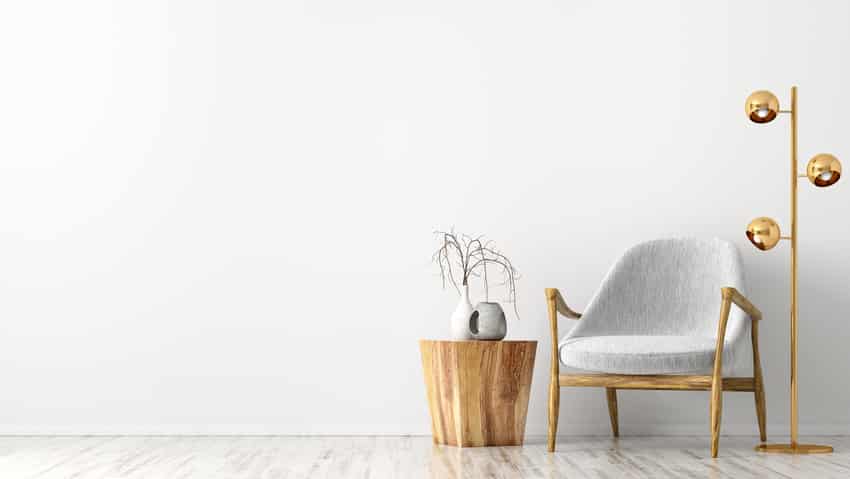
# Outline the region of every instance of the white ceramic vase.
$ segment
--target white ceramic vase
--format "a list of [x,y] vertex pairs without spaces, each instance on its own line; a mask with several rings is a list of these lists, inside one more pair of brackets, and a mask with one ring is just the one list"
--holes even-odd
[[472,337],[477,340],[502,340],[506,335],[506,319],[505,314],[502,308],[498,303],[492,302],[480,302],[475,307],[469,321],[469,329]]
[[468,285],[463,285],[461,292],[461,296],[457,307],[451,317],[451,336],[453,340],[469,340],[473,339],[469,326],[470,318],[473,312],[473,308],[469,298],[469,294]]

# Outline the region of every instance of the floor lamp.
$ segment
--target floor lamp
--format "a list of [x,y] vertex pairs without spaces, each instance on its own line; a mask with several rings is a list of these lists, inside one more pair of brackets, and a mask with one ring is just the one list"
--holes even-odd
[[767,91],[756,91],[747,98],[745,109],[750,120],[756,123],[766,123],[772,121],[781,113],[789,113],[791,118],[791,162],[790,166],[791,228],[790,236],[782,236],[777,221],[767,217],[756,218],[747,226],[747,237],[759,250],[770,250],[781,240],[790,240],[791,248],[790,356],[791,422],[790,444],[762,444],[756,447],[756,451],[796,454],[821,453],[829,453],[833,451],[832,447],[824,445],[798,444],[798,437],[797,331],[798,304],[797,299],[797,242],[798,238],[797,225],[797,188],[799,178],[806,177],[817,187],[825,187],[835,184],[841,176],[841,165],[837,158],[829,154],[818,154],[809,161],[805,173],[798,173],[797,152],[797,89],[795,85],[791,90],[791,110],[780,110],[777,96]]

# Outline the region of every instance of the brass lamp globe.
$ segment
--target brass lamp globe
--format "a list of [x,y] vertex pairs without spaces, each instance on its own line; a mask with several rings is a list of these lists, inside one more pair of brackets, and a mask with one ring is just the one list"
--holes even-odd
[[748,226],[746,232],[747,237],[755,247],[763,251],[771,249],[777,245],[781,238],[781,234],[779,226],[776,221],[768,217],[760,217],[751,221]]
[[841,173],[841,163],[836,157],[830,154],[821,153],[815,156],[808,162],[806,174],[812,184],[819,187],[825,187],[833,185],[840,179]]
[[775,119],[779,112],[779,102],[777,97],[771,92],[764,90],[760,90],[751,94],[747,99],[745,105],[745,111],[750,120],[756,123],[766,123]]

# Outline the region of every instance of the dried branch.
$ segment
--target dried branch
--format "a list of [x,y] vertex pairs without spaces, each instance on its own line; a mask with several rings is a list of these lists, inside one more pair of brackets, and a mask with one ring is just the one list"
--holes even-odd
[[460,294],[460,290],[452,264],[459,269],[457,273],[460,277],[462,286],[468,286],[470,277],[483,278],[485,297],[485,301],[489,300],[490,279],[487,266],[494,266],[500,274],[502,281],[496,285],[505,286],[507,294],[505,301],[512,303],[515,314],[519,318],[516,302],[516,281],[520,278],[520,274],[514,267],[509,258],[495,248],[491,240],[485,240],[483,236],[474,237],[461,234],[459,238],[452,227],[449,232],[435,231],[442,244],[432,256],[432,260],[439,266],[442,284],[445,289],[446,277]]

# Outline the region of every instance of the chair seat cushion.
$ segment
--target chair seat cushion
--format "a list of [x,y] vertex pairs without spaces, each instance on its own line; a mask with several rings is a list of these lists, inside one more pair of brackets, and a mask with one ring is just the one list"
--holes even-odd
[[706,373],[713,369],[716,343],[715,338],[694,336],[684,336],[617,335],[609,336],[571,337],[562,341],[559,346],[559,356],[562,363],[567,367],[595,372],[615,374],[671,374]]

